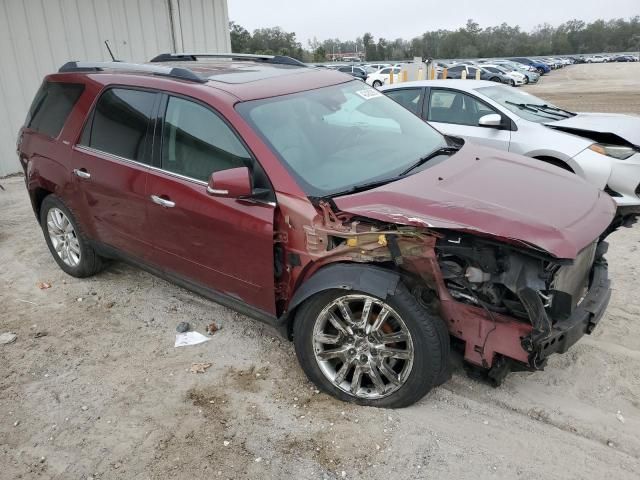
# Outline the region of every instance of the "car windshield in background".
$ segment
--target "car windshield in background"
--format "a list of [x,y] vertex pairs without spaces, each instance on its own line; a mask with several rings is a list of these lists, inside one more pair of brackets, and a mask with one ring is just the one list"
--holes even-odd
[[523,119],[539,123],[547,123],[553,121],[571,117],[575,115],[574,113],[560,108],[530,94],[508,87],[496,86],[478,88],[477,91],[500,104]]
[[359,189],[379,182],[392,181],[422,158],[447,145],[445,137],[406,109],[376,90],[356,81],[343,84],[292,94],[237,104],[237,110],[257,131],[278,155],[309,196],[320,197],[333,195]]

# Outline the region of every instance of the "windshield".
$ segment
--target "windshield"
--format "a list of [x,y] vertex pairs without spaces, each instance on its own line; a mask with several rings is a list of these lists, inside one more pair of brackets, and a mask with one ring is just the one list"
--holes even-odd
[[269,145],[296,179],[307,195],[317,197],[333,195],[370,183],[394,179],[421,158],[440,148],[448,146],[445,138],[417,116],[373,88],[356,81],[303,92],[242,103],[235,107]]
[[496,86],[486,87],[478,88],[477,91],[500,104],[523,119],[539,123],[547,123],[555,120],[559,120],[575,115],[528,93],[508,87]]

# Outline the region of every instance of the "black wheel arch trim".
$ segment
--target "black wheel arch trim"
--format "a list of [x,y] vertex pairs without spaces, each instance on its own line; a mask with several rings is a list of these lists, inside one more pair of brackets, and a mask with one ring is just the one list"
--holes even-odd
[[295,310],[306,300],[316,294],[331,289],[354,290],[373,295],[384,300],[390,295],[395,293],[401,280],[401,275],[395,271],[374,265],[353,263],[336,263],[322,268],[302,284],[295,293],[288,305],[287,312],[280,317],[279,322],[286,329],[287,335],[291,339],[291,329],[295,315]]

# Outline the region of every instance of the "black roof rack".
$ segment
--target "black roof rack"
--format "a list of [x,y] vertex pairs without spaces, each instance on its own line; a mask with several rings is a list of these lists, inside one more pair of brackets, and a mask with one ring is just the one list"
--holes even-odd
[[97,72],[107,70],[122,70],[142,72],[179,79],[201,83],[206,83],[207,79],[198,76],[191,70],[185,68],[173,67],[168,67],[156,65],[139,64],[119,62],[87,62],[71,61],[64,64],[58,71],[62,73],[67,72]]
[[265,55],[236,53],[161,53],[149,61],[153,63],[160,62],[195,61],[201,58],[224,58],[240,60],[246,60],[274,64],[288,65],[302,67],[307,67],[307,65],[300,61],[288,56],[278,55]]

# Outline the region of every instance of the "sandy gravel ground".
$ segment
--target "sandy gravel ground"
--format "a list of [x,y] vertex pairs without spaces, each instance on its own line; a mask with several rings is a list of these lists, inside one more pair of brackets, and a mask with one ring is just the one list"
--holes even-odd
[[[292,346],[265,326],[133,268],[115,263],[95,278],[80,280],[66,276],[52,260],[33,216],[21,178],[0,180],[7,191],[0,190],[0,333],[10,331],[19,335],[14,343],[0,346],[0,479],[185,479],[350,478],[395,479],[418,478],[449,479],[638,479],[640,470],[640,319],[640,228],[622,230],[610,236],[609,271],[615,283],[612,303],[598,330],[563,356],[553,357],[545,372],[511,374],[497,390],[467,378],[455,357],[453,379],[410,408],[396,411],[351,406],[316,392],[297,365]],[[597,84],[580,80],[585,74],[623,67],[637,73],[640,65],[578,66],[551,74],[531,90],[572,109],[578,88],[583,98],[597,98],[611,106],[628,90],[606,94],[612,84],[600,76]],[[224,325],[206,344],[174,349],[175,325],[187,320],[201,333],[212,319]],[[213,364],[204,374],[195,374],[188,371],[194,361]],[[637,82],[633,110],[640,114]],[[49,282],[52,288],[39,290],[37,282]]]

